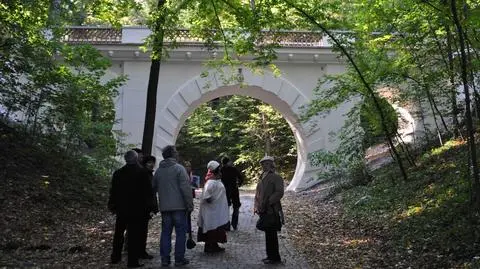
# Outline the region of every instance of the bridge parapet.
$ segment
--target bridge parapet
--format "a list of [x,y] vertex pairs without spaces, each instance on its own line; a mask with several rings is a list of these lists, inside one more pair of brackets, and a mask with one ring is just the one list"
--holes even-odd
[[[103,27],[80,26],[67,27],[63,40],[68,43],[75,44],[143,44],[146,38],[151,34],[151,29],[144,27],[125,27],[121,28]],[[284,48],[328,48],[332,46],[327,37],[320,32],[304,31],[264,31],[260,39],[257,43],[262,45],[269,44],[274,44]],[[196,35],[191,31],[187,29],[178,29],[167,35],[167,43],[174,41],[181,46],[204,46],[206,41]],[[221,45],[220,41],[216,42]]]

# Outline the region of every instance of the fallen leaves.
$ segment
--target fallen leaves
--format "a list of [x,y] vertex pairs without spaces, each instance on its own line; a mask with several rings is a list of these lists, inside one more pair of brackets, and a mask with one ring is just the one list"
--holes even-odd
[[324,201],[325,192],[319,192],[315,189],[304,193],[287,193],[282,201],[286,218],[286,228],[287,236],[292,241],[294,246],[308,261],[313,268],[388,268],[391,263],[386,261],[385,246],[382,239],[382,232],[371,227],[365,227],[355,220],[345,218],[340,203],[334,200]]

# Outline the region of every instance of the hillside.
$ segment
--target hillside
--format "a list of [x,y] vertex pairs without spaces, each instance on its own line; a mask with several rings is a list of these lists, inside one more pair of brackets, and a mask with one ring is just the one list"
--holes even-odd
[[480,218],[470,206],[470,183],[467,176],[467,145],[461,141],[449,141],[443,147],[432,149],[417,160],[417,166],[409,169],[409,180],[404,182],[396,164],[390,164],[374,172],[374,180],[365,186],[347,186],[341,191],[336,190],[334,196],[320,186],[306,192],[287,196],[286,215],[289,221],[295,223],[289,234],[296,242],[295,246],[305,255],[316,268],[480,268]]
[[84,264],[98,252],[99,243],[96,238],[102,233],[102,218],[105,214],[105,208],[109,179],[99,178],[89,171],[89,166],[66,154],[54,145],[48,145],[48,140],[34,143],[20,132],[0,123],[0,206],[4,215],[0,219],[0,267],[26,267],[47,265],[51,267],[57,264],[61,267],[68,265],[74,266],[80,264]]

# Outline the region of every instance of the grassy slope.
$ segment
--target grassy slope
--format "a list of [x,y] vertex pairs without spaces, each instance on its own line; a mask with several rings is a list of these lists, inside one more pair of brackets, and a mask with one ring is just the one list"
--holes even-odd
[[417,167],[409,171],[410,179],[405,183],[394,164],[375,172],[375,180],[367,186],[356,187],[342,193],[342,202],[347,218],[356,220],[361,226],[375,229],[374,233],[383,237],[388,251],[384,257],[391,261],[386,263],[392,266],[419,268],[480,268],[478,261],[480,254],[480,220],[478,215],[471,210],[469,202],[470,192],[470,183],[467,179],[467,146],[456,141],[451,141],[444,146],[433,150],[422,157]]
[[85,264],[84,258],[97,250],[98,244],[92,244],[92,236],[101,232],[93,225],[100,222],[105,213],[105,207],[108,188],[108,179],[98,177],[90,171],[87,164],[77,160],[60,151],[54,146],[47,151],[45,145],[26,141],[30,140],[20,133],[0,123],[0,206],[2,213],[0,220],[0,266],[26,267],[31,266],[45,266],[49,267],[61,264],[75,264],[81,261]]

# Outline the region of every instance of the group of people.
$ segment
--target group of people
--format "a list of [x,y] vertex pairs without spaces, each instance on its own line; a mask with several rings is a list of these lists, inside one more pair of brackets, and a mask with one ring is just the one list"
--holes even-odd
[[[146,243],[149,219],[155,214],[161,213],[162,226],[160,240],[160,252],[162,268],[171,265],[172,234],[175,228],[174,266],[181,266],[189,264],[189,260],[185,258],[187,236],[187,232],[191,230],[190,215],[194,208],[193,201],[194,193],[191,186],[191,175],[178,161],[179,155],[174,145],[169,145],[162,149],[162,160],[154,173],[154,168],[156,160],[153,156],[144,156],[138,148],[125,153],[124,157],[126,164],[113,173],[108,206],[109,210],[116,215],[116,219],[111,258],[111,263],[120,263],[123,245],[127,243],[128,259],[127,264],[128,268],[143,267],[139,259],[150,259],[154,257],[146,252]],[[238,228],[239,209],[241,206],[238,187],[243,184],[243,176],[233,165],[230,159],[226,157],[220,163],[214,160],[208,163],[202,195],[200,199],[197,240],[205,243],[204,252],[209,253],[222,252],[226,250],[217,243],[227,243],[227,231]],[[258,183],[255,198],[254,213],[259,214],[260,219],[270,213],[281,213],[281,207],[280,200],[283,195],[283,180],[274,170],[275,166],[273,157],[266,156],[260,161],[263,171]],[[272,227],[265,230],[267,257],[262,261],[266,264],[275,264],[281,262],[279,251],[277,232],[281,229],[281,224],[277,227]],[[233,207],[232,221],[230,221],[229,206]]]

